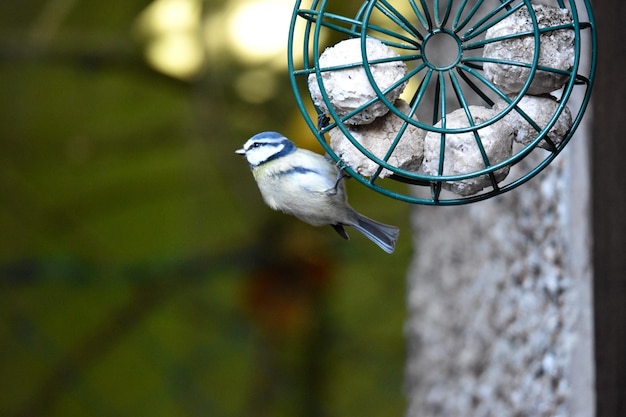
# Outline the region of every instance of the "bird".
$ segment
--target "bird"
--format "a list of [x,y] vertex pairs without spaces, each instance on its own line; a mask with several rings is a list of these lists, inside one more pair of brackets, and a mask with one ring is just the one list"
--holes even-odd
[[256,134],[247,140],[241,149],[237,149],[234,153],[245,156],[265,203],[272,209],[281,211],[314,226],[330,225],[343,239],[350,239],[343,226],[349,226],[357,230],[389,254],[394,252],[399,233],[398,227],[378,222],[357,212],[348,204],[343,172],[337,165],[322,155],[306,149],[299,148],[288,138],[277,132],[269,131]]

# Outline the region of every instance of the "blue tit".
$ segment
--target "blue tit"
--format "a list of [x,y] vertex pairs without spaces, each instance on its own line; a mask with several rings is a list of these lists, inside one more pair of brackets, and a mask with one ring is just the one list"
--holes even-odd
[[292,215],[313,226],[330,225],[344,238],[349,239],[343,226],[351,226],[360,232],[389,254],[394,251],[399,232],[397,227],[380,223],[357,213],[348,203],[342,175],[337,166],[321,155],[304,149],[297,148],[293,142],[277,132],[264,132],[251,137],[236,153],[246,157],[265,203],[274,210],[279,210]]

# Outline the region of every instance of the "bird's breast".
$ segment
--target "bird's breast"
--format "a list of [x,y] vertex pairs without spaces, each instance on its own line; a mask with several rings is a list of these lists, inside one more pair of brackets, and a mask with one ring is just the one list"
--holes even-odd
[[253,171],[256,180],[264,200],[272,209],[279,210],[297,217],[304,221],[314,225],[318,225],[342,223],[348,224],[353,219],[354,211],[347,205],[343,183],[333,192],[336,180],[336,176],[330,170],[329,175],[315,168],[299,166],[278,166],[262,166]]

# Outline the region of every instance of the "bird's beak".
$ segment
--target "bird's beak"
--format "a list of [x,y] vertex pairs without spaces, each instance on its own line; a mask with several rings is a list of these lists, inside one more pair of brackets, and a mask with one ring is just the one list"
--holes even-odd
[[235,151],[236,154],[245,155],[245,149],[242,148]]

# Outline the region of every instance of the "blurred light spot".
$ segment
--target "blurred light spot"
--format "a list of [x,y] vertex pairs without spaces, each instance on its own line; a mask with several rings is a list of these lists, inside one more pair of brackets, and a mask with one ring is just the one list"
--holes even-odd
[[203,67],[204,59],[204,49],[199,38],[202,0],[155,0],[139,16],[136,27],[141,35],[146,38],[146,57],[150,64],[157,70],[177,78],[188,79],[198,74]]
[[[293,0],[230,0],[223,9],[213,12],[205,18],[203,29],[204,40],[207,51],[207,60],[210,65],[215,66],[228,62],[228,57],[234,57],[244,64],[257,66],[261,64],[266,65],[276,71],[284,71],[287,66],[287,56],[289,31],[294,5]],[[304,19],[298,18],[294,29],[293,56],[296,66],[302,65],[303,59],[303,52],[304,32],[306,23]],[[299,7],[305,8],[312,3],[312,0],[303,0]],[[320,34],[320,44],[323,50],[324,41],[327,37],[324,32]]]
[[158,32],[168,32],[177,31],[194,30],[200,16],[201,4],[200,0],[156,0],[148,6],[142,14],[141,18],[151,31]]
[[183,33],[172,33],[165,36],[161,36],[155,39],[147,46],[146,53],[146,57],[151,64],[160,71],[174,77],[184,79],[189,79],[194,77],[199,72],[203,65],[203,47],[200,41],[196,38]]
[[257,63],[267,61],[285,53],[287,46],[289,27],[294,4],[293,0],[258,0],[237,2],[228,15],[227,27],[228,41],[233,53],[242,61],[250,63]]
[[236,79],[235,84],[235,88],[238,95],[245,101],[256,104],[265,102],[274,97],[276,90],[276,81],[273,73],[267,70],[250,70],[245,72]]

